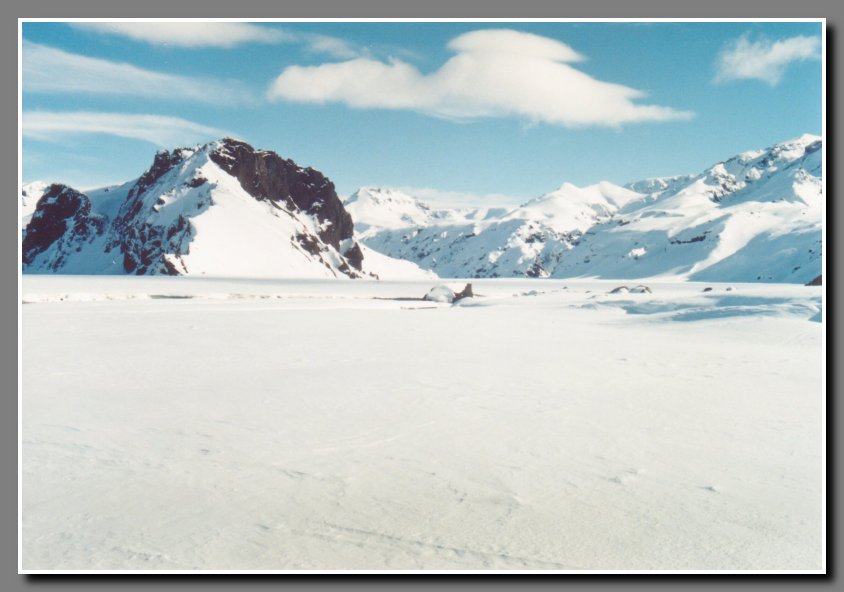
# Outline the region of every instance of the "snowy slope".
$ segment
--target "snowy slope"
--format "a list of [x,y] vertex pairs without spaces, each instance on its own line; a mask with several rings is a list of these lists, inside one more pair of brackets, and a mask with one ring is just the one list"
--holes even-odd
[[344,205],[355,221],[356,237],[371,237],[390,229],[397,230],[410,227],[421,227],[440,224],[467,224],[502,216],[509,211],[503,208],[447,208],[435,209],[402,191],[388,188],[362,187],[344,201]]
[[611,220],[590,229],[576,250],[555,269],[554,277],[580,276],[630,278],[664,275],[707,281],[742,281],[807,282],[821,274],[821,239],[823,208],[820,138],[808,135],[764,150],[744,153],[711,167],[699,175],[676,180],[635,207],[626,208]]
[[403,228],[409,226],[426,226],[438,218],[437,213],[429,207],[403,192],[396,190],[364,187],[357,191],[344,201],[345,208],[352,216],[353,220],[361,220],[356,226],[356,231],[359,236],[366,236],[373,230]]
[[581,188],[567,182],[557,190],[530,201],[508,214],[505,218],[512,219],[534,220],[562,232],[576,230],[582,233],[598,222],[606,220],[627,204],[643,199],[645,196],[635,191],[606,182]]
[[370,188],[359,190],[350,209],[358,228],[365,229],[357,235],[361,243],[390,256],[410,260],[445,277],[580,277],[635,278],[662,276],[705,280],[794,282],[805,283],[821,274],[821,232],[823,215],[821,138],[806,135],[765,149],[742,153],[699,174],[643,180],[623,187],[605,182],[582,188],[568,183],[511,211],[486,212],[482,215],[464,210],[434,210],[409,196]]
[[410,260],[445,277],[547,277],[547,262],[558,260],[582,234],[583,230],[612,215],[625,203],[645,196],[609,183],[601,183],[582,189],[566,184],[556,191],[511,210],[498,208],[435,210],[409,195],[390,189],[362,188],[345,202],[356,224],[358,240],[371,248],[393,257]]
[[25,227],[35,210],[37,202],[43,194],[49,187],[51,183],[40,181],[36,181],[24,185],[21,190],[20,215],[22,219],[22,228],[26,228]]
[[[158,152],[151,168],[138,178],[123,185],[81,193],[58,183],[46,188],[42,202],[29,221],[23,245],[23,266],[26,273],[215,275],[245,277],[291,277],[312,278],[361,277],[363,251],[354,239],[352,221],[334,192],[333,184],[316,170],[304,169],[269,152],[257,151],[242,142],[226,139],[190,149]],[[388,258],[376,255],[367,266],[369,274],[390,273],[391,268],[401,269],[402,278],[414,273],[414,265],[406,262],[392,264]],[[415,269],[418,278],[426,273]]]
[[432,271],[423,269],[414,263],[408,260],[389,257],[371,249],[364,245],[360,245],[363,255],[362,270],[366,275],[380,279],[399,280],[410,280],[435,279],[439,277]]

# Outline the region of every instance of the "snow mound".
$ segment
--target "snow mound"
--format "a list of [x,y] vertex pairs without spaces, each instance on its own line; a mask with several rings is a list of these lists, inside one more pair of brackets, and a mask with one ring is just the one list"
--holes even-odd
[[442,303],[453,303],[455,296],[455,292],[446,285],[440,284],[435,286],[424,296],[424,300]]

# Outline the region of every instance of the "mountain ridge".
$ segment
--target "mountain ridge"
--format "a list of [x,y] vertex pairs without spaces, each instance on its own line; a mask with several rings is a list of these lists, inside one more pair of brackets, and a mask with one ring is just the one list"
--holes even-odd
[[[638,278],[661,276],[712,281],[781,281],[806,283],[821,274],[822,213],[822,138],[806,134],[761,150],[747,151],[714,164],[700,173],[647,179],[620,186],[605,181],[581,188],[565,182],[558,189],[505,212],[481,217],[461,209],[441,208],[436,214],[403,218],[382,210],[374,217],[372,203],[389,203],[381,198],[384,190],[363,187],[348,206],[360,230],[356,235],[363,244],[393,257],[408,259],[445,277],[559,277]],[[401,200],[404,210],[425,213],[433,211],[429,206],[404,193]]]
[[822,274],[822,223],[823,217],[822,138],[808,134],[764,149],[747,151],[712,165],[700,173],[645,179],[620,186],[604,181],[584,187],[566,183],[515,208],[435,208],[398,189],[363,187],[341,202],[330,180],[318,171],[229,137],[197,147],[158,151],[150,167],[136,179],[123,184],[82,192],[59,184],[31,183],[21,189],[23,272],[247,275],[279,277],[377,277],[385,271],[395,277],[542,277],[627,278],[667,277],[706,281],[770,281],[807,283]]

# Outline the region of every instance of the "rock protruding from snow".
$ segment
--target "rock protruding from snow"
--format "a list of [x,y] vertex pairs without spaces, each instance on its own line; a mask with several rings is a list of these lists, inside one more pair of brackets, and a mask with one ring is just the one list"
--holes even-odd
[[[262,150],[257,151],[245,142],[227,138],[215,143],[214,149],[209,152],[209,158],[223,170],[237,179],[244,190],[256,199],[282,204],[291,211],[298,210],[316,218],[320,225],[319,238],[338,249],[341,241],[351,239],[353,235],[353,222],[336,193],[333,183],[320,172],[309,167],[303,169],[290,159],[284,159],[274,152]],[[361,252],[356,246],[350,248],[349,263],[357,270],[361,269]]]
[[473,287],[471,283],[467,283],[464,288],[464,289],[460,291],[455,293],[454,298],[455,302],[465,298],[469,298],[474,297]]
[[72,188],[59,184],[53,184],[46,190],[38,201],[35,211],[28,225],[22,244],[22,260],[24,265],[31,264],[39,255],[52,247],[59,254],[52,263],[52,270],[60,269],[62,260],[71,255],[73,248],[88,241],[94,236],[102,233],[104,226],[104,220],[91,212],[91,203],[88,197]]
[[642,285],[638,285],[630,289],[630,293],[635,293],[639,294],[644,293],[651,293],[652,291],[648,286]]

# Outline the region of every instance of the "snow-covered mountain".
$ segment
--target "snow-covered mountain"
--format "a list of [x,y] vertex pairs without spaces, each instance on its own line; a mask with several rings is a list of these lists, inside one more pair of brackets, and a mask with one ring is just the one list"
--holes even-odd
[[391,189],[361,188],[345,202],[359,230],[358,239],[371,248],[393,257],[410,260],[445,277],[546,277],[548,273],[540,261],[557,259],[577,241],[585,229],[610,216],[629,200],[644,197],[630,190],[607,183],[580,189],[568,184],[556,191],[511,210],[502,208],[462,209],[433,209],[409,195]]
[[372,236],[386,229],[398,229],[413,226],[425,226],[433,224],[470,222],[499,217],[509,212],[504,208],[478,208],[434,209],[406,193],[395,189],[364,187],[354,193],[344,201],[344,205],[356,222],[355,231],[357,236]]
[[[201,146],[158,152],[151,167],[138,178],[124,184],[83,193],[62,184],[28,185],[22,192],[24,223],[22,255],[23,272],[38,273],[170,275],[197,274],[250,277],[353,278],[380,274],[417,277],[429,275],[412,264],[376,254],[364,262],[364,251],[353,236],[353,220],[336,194],[333,184],[317,170],[302,167],[271,152],[256,150],[244,142],[227,138]],[[30,217],[25,213],[37,194],[37,205]]]
[[669,275],[694,280],[808,282],[821,274],[821,232],[823,211],[821,137],[808,135],[761,150],[742,153],[698,174],[643,180],[622,187],[605,182],[582,188],[568,184],[512,210],[434,210],[410,196],[396,191],[368,188],[361,189],[346,201],[362,243],[389,256],[410,260],[445,277],[562,277],[638,278]]
[[36,181],[24,185],[21,190],[20,214],[23,221],[22,227],[25,227],[35,210],[37,202],[49,187],[51,183],[40,181]]

